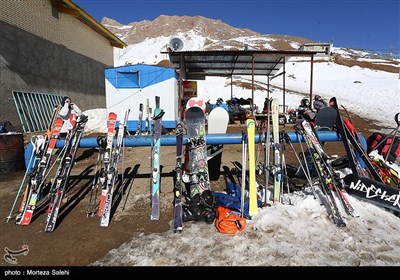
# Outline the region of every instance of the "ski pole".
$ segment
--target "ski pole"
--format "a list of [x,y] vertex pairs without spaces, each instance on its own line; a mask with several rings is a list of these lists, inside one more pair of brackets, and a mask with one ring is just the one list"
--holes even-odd
[[285,156],[283,152],[282,155],[282,165],[284,169],[284,174],[286,178],[287,189],[288,195],[289,205],[292,205],[290,197],[290,193],[289,182],[287,173],[287,169],[286,165]]
[[265,155],[265,164],[264,162],[265,168],[265,188],[264,192],[265,194],[264,199],[264,203],[266,206],[267,202],[267,197],[266,195],[268,187],[269,182],[269,178],[270,158],[270,113],[268,110],[267,115],[267,126],[268,124],[266,135]]
[[246,171],[247,151],[247,144],[246,146],[247,139],[247,135],[243,130],[242,133],[242,177],[241,196],[241,202],[240,209],[242,219],[244,216],[244,204],[245,188]]

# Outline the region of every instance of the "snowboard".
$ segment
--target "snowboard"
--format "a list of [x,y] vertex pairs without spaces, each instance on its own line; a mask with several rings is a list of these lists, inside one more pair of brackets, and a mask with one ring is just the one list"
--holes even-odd
[[193,97],[189,99],[186,104],[186,110],[187,110],[192,107],[197,107],[201,108],[204,113],[206,112],[206,104],[203,99],[201,99],[197,97]]
[[186,122],[187,136],[189,160],[188,165],[190,180],[190,198],[197,194],[201,194],[204,190],[210,190],[210,185],[207,158],[207,151],[205,133],[205,113],[201,107],[193,106],[195,107],[189,107],[186,111]]
[[315,129],[318,131],[326,130],[330,131],[332,130],[336,120],[337,116],[337,111],[332,107],[326,107],[322,109],[321,109],[316,116],[315,123]]
[[[220,107],[215,107],[210,113],[208,117],[208,134],[226,133],[228,124],[229,118],[228,112],[224,109]],[[215,181],[219,180],[220,174],[220,170],[222,158],[223,146],[222,144],[218,144],[214,145],[207,145],[207,157],[209,169],[209,176],[210,180]]]

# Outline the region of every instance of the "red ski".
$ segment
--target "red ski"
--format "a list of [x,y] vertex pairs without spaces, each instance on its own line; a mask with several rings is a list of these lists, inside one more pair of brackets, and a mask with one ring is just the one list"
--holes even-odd
[[62,127],[64,122],[62,118],[57,118],[54,125],[47,149],[40,160],[38,170],[35,177],[30,180],[30,184],[28,193],[25,200],[23,202],[24,205],[21,205],[21,209],[24,209],[20,216],[16,218],[16,223],[22,225],[29,225],[32,219],[34,209],[36,208],[36,204],[43,185],[45,181],[47,172],[54,149]]
[[104,163],[104,169],[100,177],[100,181],[102,186],[102,190],[100,202],[98,212],[98,216],[101,217],[104,207],[106,201],[107,191],[107,179],[108,181],[107,174],[105,174],[109,171],[110,165],[110,158],[112,150],[114,134],[115,134],[115,128],[116,124],[117,116],[114,112],[110,112],[108,118],[108,123],[107,144],[104,155],[103,159]]

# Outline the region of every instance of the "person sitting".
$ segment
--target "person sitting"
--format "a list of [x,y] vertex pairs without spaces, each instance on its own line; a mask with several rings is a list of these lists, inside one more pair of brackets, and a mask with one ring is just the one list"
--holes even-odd
[[232,113],[233,118],[237,117],[239,120],[241,125],[245,123],[246,115],[246,110],[242,107],[240,105],[237,98],[234,98],[228,102],[228,105],[230,109],[230,113],[231,111]]
[[304,119],[310,122],[313,122],[315,119],[316,114],[310,108],[310,104],[308,99],[307,98],[303,98],[305,99],[302,99],[300,105],[297,110],[298,113],[297,116],[298,119]]
[[264,114],[269,113],[271,105],[271,100],[266,97],[265,99],[262,113]]
[[72,99],[68,96],[64,96],[61,101],[61,105],[62,107],[57,115],[64,120],[64,122],[60,132],[60,137],[65,137],[67,133],[72,127],[72,125],[70,121],[70,115],[74,113],[76,116],[77,120],[79,116],[81,116],[82,112],[81,110],[76,104],[72,103]]
[[328,105],[326,101],[324,101],[320,95],[315,95],[314,99],[313,106],[317,113],[322,109],[326,107],[328,107]]

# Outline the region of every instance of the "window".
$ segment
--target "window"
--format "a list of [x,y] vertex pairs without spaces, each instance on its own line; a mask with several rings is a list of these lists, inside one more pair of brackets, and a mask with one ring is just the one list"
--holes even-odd
[[53,4],[52,7],[52,16],[57,19],[59,19],[59,13],[57,9]]
[[121,71],[119,71],[115,74],[117,75],[116,80],[117,89],[118,88],[138,88],[140,87],[139,78],[139,71],[129,71],[125,72]]

